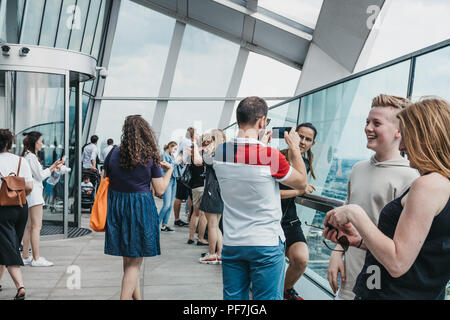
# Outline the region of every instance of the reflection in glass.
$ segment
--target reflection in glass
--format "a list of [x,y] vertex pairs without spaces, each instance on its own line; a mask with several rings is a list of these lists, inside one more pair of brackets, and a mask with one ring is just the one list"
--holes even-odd
[[[175,23],[175,19],[163,15],[130,1],[124,1],[121,5],[121,9],[119,15],[117,29],[113,45],[111,59],[109,67],[109,75],[106,81],[104,96],[157,96],[160,88]],[[139,33],[139,37],[129,36]]]
[[178,97],[194,96],[205,97],[224,97],[228,89],[239,49],[238,45],[207,32],[188,25],[186,28],[178,60],[171,93],[171,96]]
[[42,29],[39,42],[39,45],[53,47],[55,42],[56,34],[58,26],[58,21],[60,10],[61,10],[62,0],[47,0],[46,3],[44,15],[42,25]]
[[438,50],[419,57],[416,60],[415,74],[412,99],[414,101],[423,96],[435,95],[450,101],[450,46],[448,46]]
[[[60,158],[64,155],[64,93],[65,79],[64,75],[21,72],[14,72],[14,91],[13,95],[15,98],[14,105],[15,109],[14,114],[14,124],[13,129],[16,136],[14,153],[21,154],[23,150],[23,132],[38,131],[43,134],[43,149],[38,154],[44,168],[49,166],[56,160]],[[52,222],[61,225],[63,221],[64,203],[64,175],[58,175],[56,171],[51,177],[47,178],[44,182],[44,197],[47,202],[44,208],[44,222]]]
[[21,43],[34,45],[38,43],[39,34],[42,18],[44,8],[45,0],[35,0],[31,1],[27,1],[25,12],[23,27],[22,28]]
[[79,21],[79,16],[76,15],[76,11],[75,6],[76,0],[64,0],[60,18],[59,23],[56,42],[56,48],[62,48],[67,49],[69,40],[70,34],[71,29],[75,27]]
[[98,17],[97,25],[95,33],[93,45],[92,46],[91,55],[95,57],[96,58],[98,58],[103,32],[105,30],[106,22],[106,12],[109,11],[110,6],[112,2],[113,1],[102,0],[100,11],[100,13]]
[[96,27],[100,11],[101,4],[102,0],[90,0],[89,14],[87,18],[83,41],[82,42],[82,46],[81,51],[89,55],[92,47],[93,40],[95,33],[95,27]]
[[78,1],[75,11],[75,21],[71,32],[70,39],[69,48],[70,50],[79,51],[81,50],[81,44],[85,26],[88,17],[89,1]]

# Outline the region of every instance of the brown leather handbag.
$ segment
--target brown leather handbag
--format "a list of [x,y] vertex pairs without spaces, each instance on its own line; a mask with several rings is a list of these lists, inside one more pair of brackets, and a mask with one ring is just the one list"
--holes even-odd
[[2,183],[0,189],[0,206],[18,206],[23,207],[24,203],[26,205],[25,178],[19,176],[22,158],[20,156],[18,169],[16,174],[12,172],[7,176],[5,177],[0,173]]

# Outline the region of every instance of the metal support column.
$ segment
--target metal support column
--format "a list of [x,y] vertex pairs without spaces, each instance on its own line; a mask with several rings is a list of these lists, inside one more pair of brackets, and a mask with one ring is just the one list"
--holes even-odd
[[[174,30],[171,42],[168,56],[165,67],[161,85],[159,92],[159,97],[169,97],[171,90],[179,54],[185,30],[186,24],[178,21],[177,20]],[[152,123],[152,128],[154,131],[157,139],[159,139],[164,119],[168,104],[168,100],[158,100],[155,111],[154,117]]]
[[[121,0],[114,0],[112,4],[111,10],[105,42],[104,51],[101,66],[108,68],[110,60],[112,47],[117,25],[119,14]],[[87,141],[89,137],[95,134],[99,113],[100,110],[101,100],[95,100],[92,107],[92,112],[88,112],[87,115],[90,115],[89,130],[85,130],[83,137],[83,142]],[[95,94],[96,97],[104,95],[103,94],[106,79],[102,78],[98,78],[98,83]]]
[[[245,48],[241,47],[238,54],[229,86],[226,97],[235,97],[238,95],[241,82],[247,61],[249,54],[249,50]],[[234,100],[227,100],[224,104],[219,122],[218,128],[224,128],[229,125],[232,120],[231,118],[234,110],[235,102]]]
[[[64,92],[65,96],[64,103],[64,155],[66,158],[66,163],[69,163],[69,142],[70,112],[70,73],[68,70],[65,75],[65,81]],[[65,173],[64,178],[64,195],[63,218],[63,230],[64,238],[68,238],[68,230],[69,198],[69,175]]]
[[76,100],[75,109],[75,154],[74,152],[76,167],[75,165],[74,201],[74,219],[76,227],[81,227],[81,193],[80,184],[82,177],[81,151],[82,143],[82,111],[83,107],[82,100],[82,89],[83,83],[80,82],[76,84],[75,91]]

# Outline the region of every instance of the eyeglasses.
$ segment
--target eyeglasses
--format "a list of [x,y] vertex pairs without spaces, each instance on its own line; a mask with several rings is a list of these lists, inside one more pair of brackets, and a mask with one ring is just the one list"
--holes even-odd
[[[346,252],[348,249],[350,245],[348,238],[344,235],[340,237],[337,236],[337,239],[339,246],[340,244],[343,249],[343,250],[331,248],[324,239],[323,242],[328,249],[332,251],[342,252]],[[326,229],[325,228],[312,224],[308,224],[305,220],[305,225],[311,227],[316,228],[322,230]],[[330,225],[328,226],[330,229],[334,229],[338,232],[339,232],[336,228]]]

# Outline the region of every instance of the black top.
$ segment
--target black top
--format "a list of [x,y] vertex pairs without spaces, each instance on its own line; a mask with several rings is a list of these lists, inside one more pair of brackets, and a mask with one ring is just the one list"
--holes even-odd
[[[293,221],[298,219],[295,203],[295,197],[291,197],[293,198],[289,198],[281,199],[281,206],[283,215],[282,217],[281,224],[285,224]],[[303,158],[305,165],[307,173],[309,173],[310,169],[310,165],[308,160],[304,158]],[[293,190],[293,189],[280,183],[279,188],[280,186],[280,190]]]
[[[411,268],[405,274],[398,278],[391,277],[387,271],[375,258],[369,251],[367,251],[364,266],[357,279],[356,284],[353,290],[357,298],[366,299],[406,299],[410,300],[421,299],[442,299],[443,293],[450,278],[450,199],[442,211],[434,219],[429,232],[419,253]],[[403,195],[387,204],[380,213],[378,228],[389,238],[393,239],[397,225],[403,209],[401,204],[401,200],[409,190],[409,188]],[[380,289],[369,289],[367,286],[367,281],[370,276],[369,283],[373,283],[374,271],[367,273],[367,268],[374,265],[380,267],[381,275]]]
[[[194,165],[193,157],[192,155],[191,161],[192,159],[191,170],[192,176],[190,185],[192,189],[204,186],[205,178],[205,164],[203,160],[203,165],[199,166]],[[203,150],[201,153],[202,159],[203,159]]]

